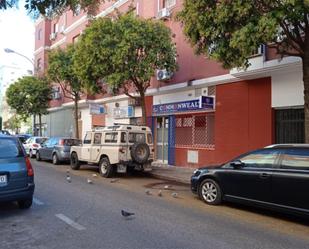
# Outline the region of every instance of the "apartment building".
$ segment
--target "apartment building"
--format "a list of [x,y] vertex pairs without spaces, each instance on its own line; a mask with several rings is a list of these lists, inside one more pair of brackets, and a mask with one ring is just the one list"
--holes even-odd
[[[220,64],[203,56],[196,56],[182,32],[182,26],[173,17],[182,8],[183,0],[119,0],[114,2],[107,1],[101,6],[96,17],[109,16],[117,9],[122,12],[126,11],[132,2],[135,8],[136,15],[145,18],[152,18],[161,19],[172,31],[178,54],[177,61],[180,69],[171,76],[163,70],[156,72],[147,93],[146,101],[148,125],[153,129],[156,154],[156,160],[171,165],[195,167],[207,164],[224,162],[243,152],[275,143],[296,142],[304,142],[304,132],[303,87],[301,61],[295,57],[289,57],[279,60],[274,51],[262,45],[250,59],[251,65],[246,71],[237,69],[227,70],[222,68]],[[107,95],[85,96],[80,101],[79,128],[82,138],[86,131],[98,126],[111,125],[115,123],[139,123],[142,113],[138,103],[124,95],[112,96]],[[41,73],[46,69],[48,61],[47,54],[49,50],[76,42],[88,23],[88,16],[80,10],[68,11],[58,18],[51,21],[41,19],[36,22],[35,57],[36,66]],[[44,119],[46,135],[52,136],[59,135],[73,136],[73,103],[68,99],[64,98],[60,88],[55,85],[54,90],[54,98],[50,103],[49,113]]]

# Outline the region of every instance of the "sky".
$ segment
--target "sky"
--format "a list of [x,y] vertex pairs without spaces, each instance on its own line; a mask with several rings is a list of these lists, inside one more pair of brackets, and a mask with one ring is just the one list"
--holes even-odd
[[24,55],[30,59],[33,59],[34,47],[34,21],[28,16],[26,11],[24,7],[24,0],[20,0],[18,9],[14,8],[15,9],[0,10],[0,67],[3,65],[14,65],[18,67],[32,70],[34,68],[29,61],[22,57],[18,55],[10,53],[5,53],[4,50],[5,48],[9,48],[19,53]]

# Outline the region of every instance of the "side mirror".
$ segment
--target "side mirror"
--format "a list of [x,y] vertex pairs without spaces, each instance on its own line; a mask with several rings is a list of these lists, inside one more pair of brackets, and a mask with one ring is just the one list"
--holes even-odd
[[244,166],[244,163],[240,160],[237,160],[230,162],[230,165],[235,168],[240,168]]

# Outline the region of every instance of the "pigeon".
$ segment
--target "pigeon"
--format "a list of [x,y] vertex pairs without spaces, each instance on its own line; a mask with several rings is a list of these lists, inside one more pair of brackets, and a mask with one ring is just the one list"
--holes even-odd
[[151,191],[148,189],[146,189],[145,192],[147,195],[151,195]]
[[97,177],[97,174],[92,174],[92,177]]
[[88,178],[87,181],[88,184],[92,184],[94,182],[92,180]]
[[164,188],[165,189],[169,189],[171,187],[169,185],[165,185]]
[[131,213],[123,210],[121,210],[121,213],[123,217],[127,218],[132,216],[136,214],[135,213]]
[[71,182],[71,177],[69,176],[67,176],[66,179],[70,184]]
[[117,182],[119,179],[113,179],[109,182],[113,183]]
[[178,198],[178,193],[175,193],[175,192],[171,194],[173,196],[171,197]]
[[69,174],[70,172],[69,168],[68,170],[67,168],[66,173]]
[[158,195],[160,197],[162,197],[162,190],[159,190]]

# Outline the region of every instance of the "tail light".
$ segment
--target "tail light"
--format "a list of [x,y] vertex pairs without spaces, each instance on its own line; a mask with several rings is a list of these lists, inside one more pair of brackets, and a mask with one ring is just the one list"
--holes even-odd
[[37,144],[33,144],[33,147],[38,148],[40,146]]
[[64,144],[64,139],[60,139],[59,141],[59,145],[63,146]]
[[27,156],[25,160],[26,164],[27,172],[28,176],[34,176],[34,172],[30,161],[28,157]]

